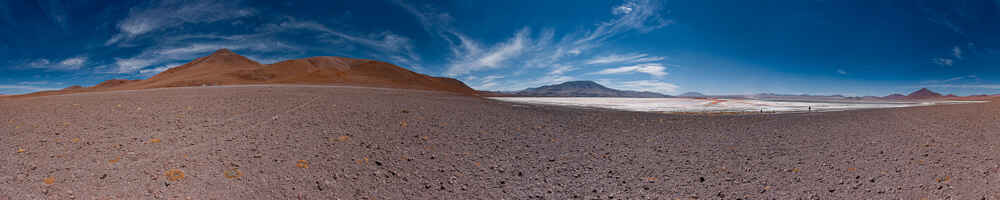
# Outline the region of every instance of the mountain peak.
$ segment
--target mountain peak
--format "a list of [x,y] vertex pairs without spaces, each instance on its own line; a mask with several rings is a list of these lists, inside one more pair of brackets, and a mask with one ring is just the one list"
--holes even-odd
[[580,88],[605,88],[605,86],[599,84],[593,81],[588,81],[584,80],[586,81],[570,81],[555,85],[552,86],[556,86],[573,87]]
[[537,96],[560,97],[667,97],[659,93],[647,92],[627,91],[611,89],[592,81],[570,81],[559,84],[542,86],[535,88],[529,88],[516,93],[517,95],[526,96]]
[[227,48],[222,48],[212,53],[211,56],[215,56],[217,55],[222,56],[237,55],[239,55]]
[[934,92],[926,88],[922,88],[922,89],[916,91],[906,96],[907,98],[914,99],[937,98],[941,97],[943,96],[939,93]]

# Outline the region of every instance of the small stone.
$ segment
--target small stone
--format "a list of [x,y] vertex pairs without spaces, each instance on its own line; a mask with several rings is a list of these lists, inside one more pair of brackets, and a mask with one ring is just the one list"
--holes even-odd
[[241,171],[236,168],[231,168],[233,169],[225,170],[224,173],[224,177],[228,178],[229,179],[237,178],[243,175]]
[[161,141],[161,139],[154,138],[150,140],[149,143],[160,143]]
[[178,181],[183,179],[184,177],[185,179],[185,175],[183,171],[178,169],[171,169],[165,172],[165,176],[167,176],[167,180],[172,181]]
[[298,160],[295,166],[297,167],[306,169],[309,168],[309,162],[305,160]]
[[48,185],[51,185],[55,183],[55,178],[53,177],[48,177],[44,179],[43,178],[43,182]]

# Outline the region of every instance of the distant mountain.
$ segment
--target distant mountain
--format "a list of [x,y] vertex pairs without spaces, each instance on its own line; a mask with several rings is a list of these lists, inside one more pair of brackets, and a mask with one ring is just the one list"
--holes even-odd
[[698,92],[688,92],[678,95],[680,97],[705,97],[707,96],[703,94]]
[[906,98],[906,96],[901,94],[895,93],[884,97],[882,98],[889,99],[902,99]]
[[937,93],[930,90],[926,88],[923,88],[919,90],[911,93],[904,98],[907,99],[928,99],[939,98],[944,97],[939,93]]
[[592,81],[571,81],[559,84],[526,89],[516,93],[513,95],[520,96],[545,97],[638,97],[643,98],[670,97],[659,93],[649,92],[630,91],[611,89]]

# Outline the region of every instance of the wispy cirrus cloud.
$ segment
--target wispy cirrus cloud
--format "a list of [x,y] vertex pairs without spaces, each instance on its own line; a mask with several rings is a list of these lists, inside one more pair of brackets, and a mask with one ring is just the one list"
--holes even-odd
[[200,0],[196,1],[188,0],[163,0],[165,1],[149,2],[146,6],[135,7],[130,10],[128,17],[120,21],[117,25],[119,33],[113,36],[105,42],[106,47],[123,41],[130,40],[145,34],[153,32],[183,25],[189,23],[209,23],[223,20],[251,16],[257,12],[253,9],[242,6],[240,1],[208,0]]
[[67,58],[61,61],[57,62],[53,62],[48,59],[43,58],[30,61],[26,64],[26,68],[43,69],[54,71],[66,71],[77,70],[85,66],[89,58],[86,56],[81,55],[75,57]]
[[[426,31],[448,42],[452,55],[443,74],[455,76],[512,66],[551,68],[552,67],[572,65],[576,60],[567,59],[585,53],[590,49],[602,46],[604,41],[614,38],[630,31],[644,33],[667,26],[674,22],[663,18],[660,12],[662,8],[662,2],[651,0],[630,0],[612,8],[611,13],[615,16],[611,20],[600,22],[592,29],[565,34],[560,38],[555,37],[555,31],[550,29],[544,29],[533,35],[530,27],[525,27],[518,31],[508,40],[491,45],[485,45],[454,28],[451,24],[454,19],[450,14],[436,11],[429,6],[419,7],[400,1],[396,1],[399,5],[416,17]],[[649,59],[662,60],[662,57],[653,57]]]
[[1000,89],[1000,84],[933,84],[929,85],[922,85],[918,87],[935,88],[954,88],[975,89]]
[[954,46],[952,49],[952,55],[956,58],[961,60],[963,55],[962,49],[958,46]]
[[949,58],[942,58],[938,57],[940,58],[933,58],[931,61],[935,64],[942,66],[951,66],[954,64],[954,60]]
[[664,57],[653,56],[649,56],[646,54],[627,54],[623,55],[615,54],[610,54],[610,55],[595,57],[589,60],[585,61],[586,64],[616,64],[629,63],[652,62],[661,61],[667,59]]
[[171,63],[173,64],[168,64],[158,67],[147,69],[139,70],[139,73],[146,76],[151,76],[155,75],[172,68],[183,65],[185,63]]
[[422,59],[416,51],[412,40],[405,36],[400,35],[387,31],[368,34],[354,34],[336,30],[325,25],[312,21],[303,21],[288,17],[286,17],[286,21],[268,28],[273,31],[282,32],[292,29],[309,30],[321,32],[327,36],[338,38],[339,40],[327,41],[334,43],[341,43],[341,40],[349,44],[355,44],[374,51],[372,56],[378,58],[383,58],[400,65],[417,69],[418,70],[423,70],[421,63]]
[[60,88],[47,87],[43,86],[31,85],[0,85],[0,94],[19,94],[35,92],[39,91],[52,90],[59,90]]
[[179,62],[187,62],[199,57],[206,56],[212,52],[224,48],[232,50],[241,50],[263,52],[295,51],[297,47],[289,45],[279,41],[275,41],[262,38],[253,40],[243,41],[219,41],[208,43],[199,43],[189,44],[181,42],[176,44],[172,43],[161,43],[147,48],[137,55],[125,58],[114,58],[114,62],[110,68],[104,69],[103,73],[111,73],[128,74],[139,72],[144,69],[155,71],[155,69],[167,64]]
[[676,93],[680,87],[674,84],[661,81],[657,80],[637,80],[623,81],[608,79],[601,79],[596,81],[610,88],[623,90],[644,91],[661,93],[666,94]]
[[63,3],[58,0],[46,0],[44,1],[38,1],[40,7],[46,16],[55,24],[62,29],[65,30],[67,29],[69,21],[67,12],[63,6]]
[[965,82],[970,81],[977,82],[982,80],[976,75],[966,75],[964,76],[959,76],[941,80],[932,80],[922,81],[921,84],[938,84],[951,83],[960,81]]
[[598,74],[602,75],[615,74],[639,73],[643,73],[658,77],[666,76],[669,73],[665,72],[666,66],[658,63],[647,63],[641,64],[628,66],[624,66],[615,68],[610,68],[595,72],[591,74]]

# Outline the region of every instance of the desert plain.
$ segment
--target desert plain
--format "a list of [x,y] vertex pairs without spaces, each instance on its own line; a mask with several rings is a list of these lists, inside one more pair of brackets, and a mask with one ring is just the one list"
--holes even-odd
[[995,153],[1000,142],[1000,103],[985,103],[827,112],[749,115],[681,115],[519,104],[445,92],[344,86],[250,85],[130,90],[0,99],[0,188],[0,199],[997,199],[1000,188],[1000,154]]

